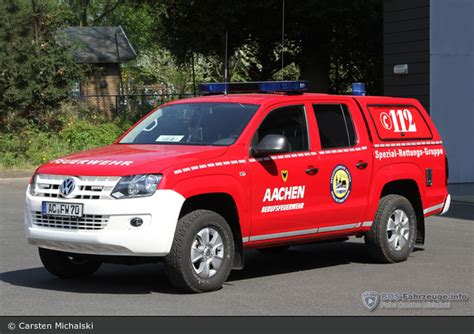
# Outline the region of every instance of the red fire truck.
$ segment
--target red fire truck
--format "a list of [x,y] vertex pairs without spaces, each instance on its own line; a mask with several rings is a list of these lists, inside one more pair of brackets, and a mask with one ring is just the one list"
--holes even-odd
[[179,289],[196,292],[210,291],[220,288],[232,269],[243,269],[245,249],[281,249],[296,244],[351,237],[364,237],[369,253],[374,260],[388,263],[406,260],[416,243],[424,243],[425,217],[446,212],[450,204],[450,196],[447,191],[448,165],[441,138],[429,116],[417,100],[404,98],[334,95],[306,93],[307,81],[292,82],[267,82],[240,84],[202,84],[204,96],[171,102],[153,110],[111,145],[74,154],[51,161],[38,168],[32,178],[26,194],[25,226],[28,242],[38,247],[41,260],[48,271],[62,279],[95,273],[102,263],[140,263],[164,261],[169,279]]

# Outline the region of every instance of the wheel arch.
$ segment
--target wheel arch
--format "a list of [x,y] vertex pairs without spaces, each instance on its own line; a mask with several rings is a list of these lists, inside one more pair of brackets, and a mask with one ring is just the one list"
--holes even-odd
[[223,192],[214,192],[212,193],[206,193],[196,194],[186,199],[182,206],[179,216],[179,218],[195,210],[202,209],[213,211],[221,215],[226,220],[230,227],[233,234],[235,251],[234,262],[232,268],[235,269],[243,269],[244,257],[242,235],[239,212],[235,199],[230,194]]
[[370,195],[368,214],[369,217],[375,217],[379,201],[382,197],[391,194],[395,194],[406,197],[410,202],[414,208],[417,220],[417,234],[416,243],[423,245],[425,240],[425,221],[423,211],[423,200],[424,196],[423,189],[417,180],[422,180],[424,177],[418,166],[410,163],[405,163],[401,164],[392,164],[380,169],[376,174],[374,185],[375,191]]

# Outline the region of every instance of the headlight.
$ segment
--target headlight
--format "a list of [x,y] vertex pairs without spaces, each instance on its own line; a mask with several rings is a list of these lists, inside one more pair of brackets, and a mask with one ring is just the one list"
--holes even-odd
[[154,194],[162,178],[162,174],[150,174],[146,175],[137,175],[122,177],[113,190],[111,196],[117,199],[124,198],[143,197],[150,196]]
[[37,174],[35,173],[30,179],[30,184],[29,191],[31,196],[36,196],[36,186]]

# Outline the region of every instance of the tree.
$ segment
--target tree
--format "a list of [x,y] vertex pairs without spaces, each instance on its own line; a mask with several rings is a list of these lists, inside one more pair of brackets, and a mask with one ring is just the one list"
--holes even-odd
[[153,1],[149,3],[141,1],[125,0],[117,0],[113,1],[107,0],[70,0],[63,6],[69,9],[72,14],[68,19],[68,24],[75,26],[117,26],[121,25],[125,30],[130,41],[138,53],[149,50],[151,48],[156,48],[156,40],[154,36],[153,28],[156,24],[156,14],[162,10],[161,2]]
[[23,1],[1,2],[0,7],[0,92],[0,125],[2,129],[8,126],[14,128],[21,119],[31,120],[43,125],[50,113],[55,113],[61,103],[70,98],[73,82],[81,77],[82,68],[73,60],[70,51],[56,43],[57,32],[63,22],[62,18],[69,14],[59,7],[49,2],[35,0]]
[[[289,1],[285,2],[285,57],[287,65],[293,62],[300,66],[302,78],[309,79],[314,90],[323,92],[332,91],[345,91],[353,79],[369,82],[373,92],[381,92],[382,62],[382,7],[381,0],[319,0]],[[187,61],[193,52],[224,59],[225,31],[229,36],[229,55],[233,53],[244,45],[255,43],[255,57],[259,60],[254,64],[250,64],[249,73],[254,80],[270,79],[280,68],[282,0],[266,0],[246,1],[224,0],[190,1],[184,0],[164,0],[164,6],[157,15],[158,21],[155,30],[159,43],[170,50],[182,62]]]

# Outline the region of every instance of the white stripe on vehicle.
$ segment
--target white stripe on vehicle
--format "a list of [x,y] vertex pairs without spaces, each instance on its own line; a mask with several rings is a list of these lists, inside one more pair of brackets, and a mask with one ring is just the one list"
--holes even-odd
[[249,241],[259,241],[264,240],[281,238],[285,237],[296,236],[312,234],[314,234],[318,232],[318,228],[314,228],[312,229],[302,230],[286,232],[269,234],[253,236],[249,237]]
[[329,226],[324,227],[301,230],[285,232],[268,234],[259,235],[247,237],[243,237],[242,240],[243,242],[256,241],[260,241],[287,237],[298,236],[328,232],[347,230],[364,227],[369,227],[372,225],[372,221],[361,222],[348,224]]
[[318,153],[323,155],[326,154],[334,154],[341,153],[358,152],[369,149],[366,145],[362,147],[351,148],[332,150],[324,150],[317,152],[313,151],[309,152],[291,153],[292,154],[277,155],[266,157],[244,159],[228,161],[220,161],[209,163],[205,165],[193,166],[189,168],[184,168],[175,170],[173,174],[178,174],[182,173],[196,170],[230,165],[243,164],[248,162],[251,163],[274,160],[292,159],[312,156],[316,156]]
[[356,228],[357,224],[358,223],[353,223],[355,224],[348,224],[340,225],[328,226],[319,228],[319,233],[326,232],[338,231],[343,230]]
[[440,141],[415,141],[411,142],[407,142],[393,143],[388,143],[374,144],[374,147],[379,148],[390,147],[409,146],[415,146],[434,145],[440,145],[444,142]]
[[[318,154],[322,155],[357,152],[363,151],[368,149],[367,145],[366,146],[358,147],[339,149],[335,149],[321,150],[317,152],[313,151],[271,156],[272,157],[265,157],[244,159],[228,161],[218,161],[196,166],[188,167],[180,169],[174,170],[174,174],[179,174],[202,169],[233,165],[248,163],[253,163],[257,162],[274,160],[293,159],[301,158],[311,156],[315,156]],[[433,141],[427,142],[420,141],[416,142],[387,143],[381,144],[374,144],[374,147],[379,148],[409,146],[436,145],[442,144],[442,141]]]
[[439,209],[443,208],[444,204],[444,202],[439,204],[438,204],[427,208],[423,210],[423,213],[426,214]]

